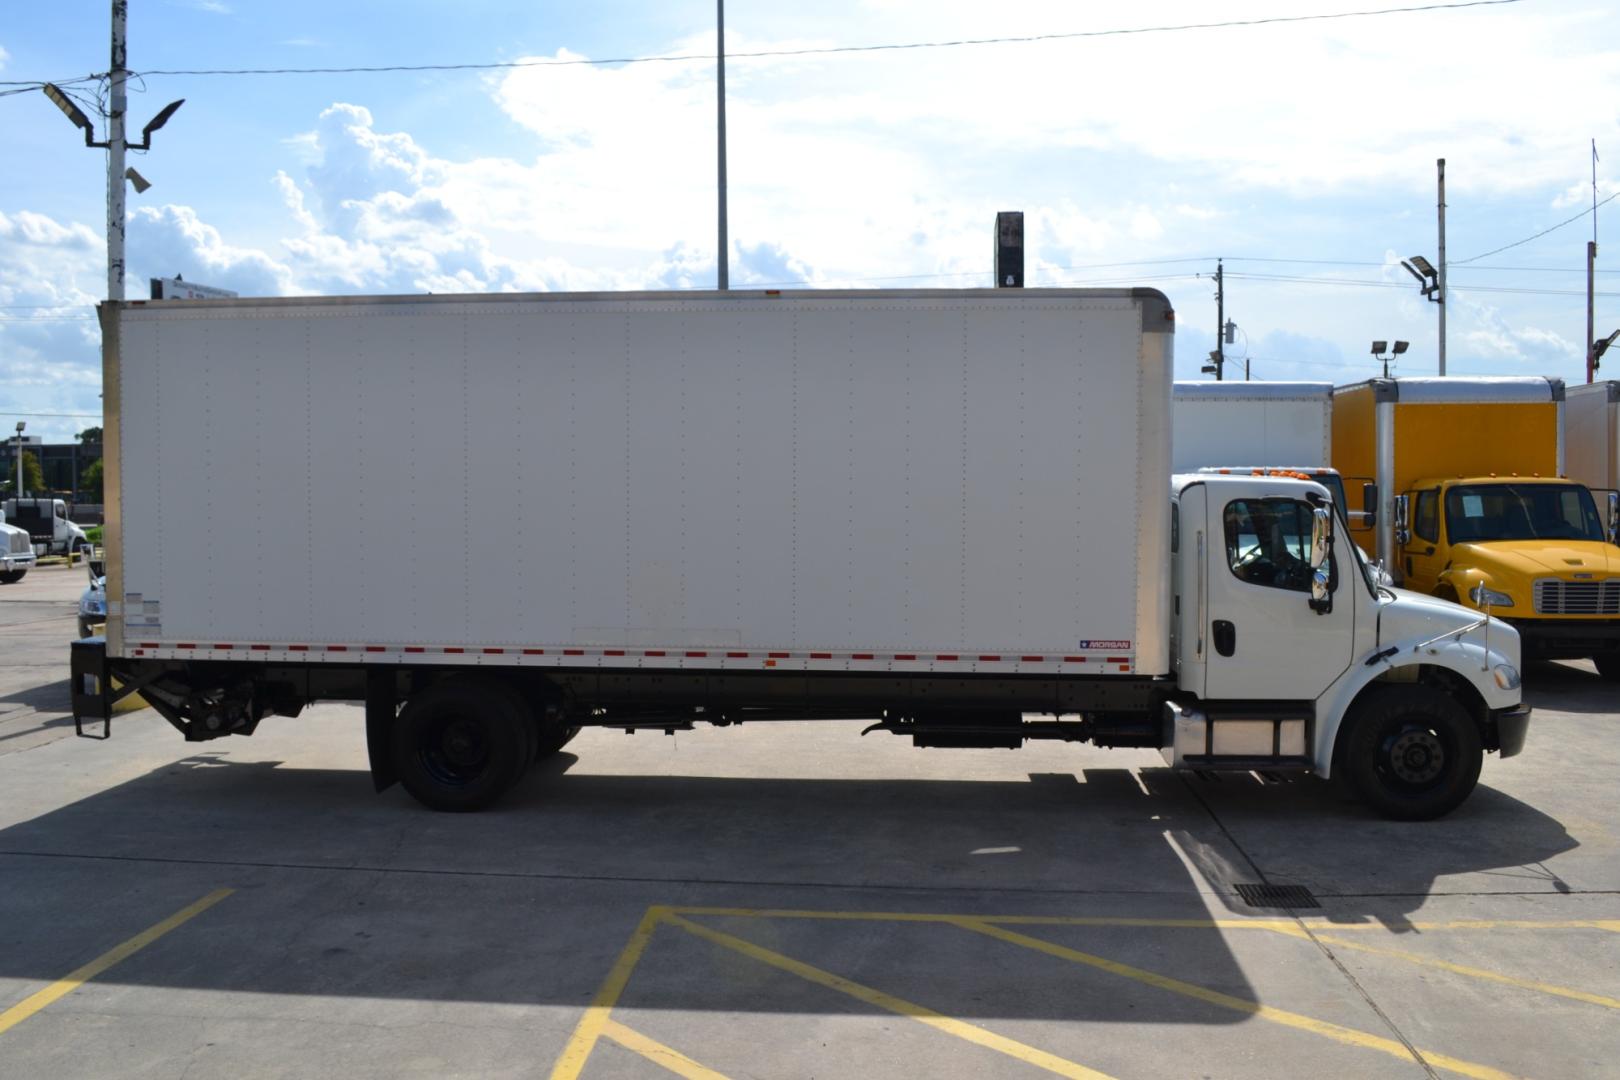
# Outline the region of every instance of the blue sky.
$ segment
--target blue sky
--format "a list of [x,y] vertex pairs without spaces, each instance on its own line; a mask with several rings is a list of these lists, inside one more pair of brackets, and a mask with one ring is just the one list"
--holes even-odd
[[[1031,284],[1156,285],[1176,301],[1178,374],[1192,378],[1213,342],[1215,257],[1227,257],[1227,310],[1258,377],[1351,380],[1375,373],[1367,345],[1374,337],[1412,341],[1400,372],[1434,372],[1436,315],[1398,264],[1400,256],[1435,255],[1435,158],[1448,158],[1448,246],[1453,263],[1448,362],[1452,373],[1583,375],[1584,253],[1591,218],[1465,267],[1459,263],[1576,215],[1590,200],[1590,140],[1620,161],[1620,22],[1598,0],[1525,0],[1516,4],[1318,22],[935,49],[732,60],[728,67],[733,282],[856,288],[987,284],[994,212],[1026,211]],[[692,61],[459,72],[269,76],[149,76],[131,88],[131,130],[176,97],[187,103],[134,164],[155,186],[130,198],[130,296],[152,275],[172,275],[260,294],[708,287],[715,276],[713,63]],[[714,5],[700,2],[492,3],[130,0],[131,69],[326,67],[688,55],[712,52]],[[90,307],[104,294],[104,161],[38,92],[0,97],[7,156],[0,181],[0,413],[98,412],[98,338]],[[1071,3],[842,0],[798,7],[734,0],[726,11],[731,52],[1049,34],[1396,6],[1354,0],[1137,3],[1126,8]],[[0,26],[0,80],[63,79],[106,68],[107,0],[65,0],[51,5],[8,4]],[[1605,245],[1599,273],[1598,332],[1618,328],[1620,249]],[[62,438],[94,420],[38,416],[29,431]],[[1600,198],[1620,189],[1607,162],[1598,167]],[[1600,223],[1620,219],[1620,200],[1599,211]]]

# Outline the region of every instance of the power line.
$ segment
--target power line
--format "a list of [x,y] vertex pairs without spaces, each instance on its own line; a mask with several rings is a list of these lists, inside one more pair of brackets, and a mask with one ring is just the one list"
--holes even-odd
[[1458,266],[1473,262],[1530,242],[1577,221],[1586,216],[1595,213],[1596,209],[1620,196],[1620,191],[1616,191],[1592,206],[1569,218],[1533,235],[1473,257],[1453,262],[1451,266]]
[[[915,42],[747,51],[727,54],[732,58],[784,58],[823,55],[925,50],[992,45],[1023,44],[1057,41],[1340,20],[1517,4],[1523,0],[1457,0],[1453,2],[1314,14],[1290,15],[1098,30]],[[150,69],[138,73],[145,76],[209,76],[358,74],[405,72],[502,70],[536,67],[590,66],[711,61],[718,58],[713,54],[679,54],[664,56],[623,57],[600,59],[538,59],[501,62],[358,66],[309,68],[197,69]],[[30,89],[43,84],[31,81]]]

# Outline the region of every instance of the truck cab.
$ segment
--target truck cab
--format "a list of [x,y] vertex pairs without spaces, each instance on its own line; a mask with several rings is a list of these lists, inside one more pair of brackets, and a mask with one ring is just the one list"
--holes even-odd
[[1610,495],[1600,502],[1587,487],[1559,477],[1506,476],[1423,478],[1398,497],[1394,506],[1396,555],[1406,588],[1493,613],[1519,630],[1527,654],[1540,658],[1592,658],[1605,680],[1620,681],[1620,548],[1614,545],[1620,501]]
[[28,570],[34,566],[36,557],[33,549],[31,537],[27,531],[5,523],[0,523],[0,584],[12,584],[21,580]]
[[1392,817],[1432,817],[1456,805],[1474,786],[1485,750],[1511,756],[1521,748],[1529,716],[1520,698],[1520,634],[1496,618],[1381,584],[1364,554],[1342,531],[1327,488],[1310,479],[1200,472],[1175,476],[1172,488],[1172,654],[1180,696],[1172,702],[1163,752],[1171,766],[1201,768],[1307,768],[1323,776],[1341,770],[1367,802]]
[[40,554],[66,554],[89,546],[87,535],[81,527],[68,519],[66,502],[62,499],[46,497],[9,498],[4,504],[6,519],[26,531],[30,536],[33,549]]

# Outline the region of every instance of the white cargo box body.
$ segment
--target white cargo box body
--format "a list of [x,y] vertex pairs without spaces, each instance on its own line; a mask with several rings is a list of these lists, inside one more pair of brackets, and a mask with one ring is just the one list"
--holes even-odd
[[1607,490],[1620,489],[1620,381],[1610,380],[1586,385],[1567,387],[1564,408],[1566,467],[1569,478],[1592,489]]
[[1238,466],[1322,467],[1330,464],[1331,452],[1332,383],[1321,382],[1202,382],[1182,381],[1175,383],[1173,393],[1173,459],[1175,472],[1190,472],[1205,467]]
[[115,656],[363,662],[820,671],[1165,674],[1168,664],[1170,306],[1153,290],[516,295],[168,302],[119,308],[106,378],[112,476],[109,650]]

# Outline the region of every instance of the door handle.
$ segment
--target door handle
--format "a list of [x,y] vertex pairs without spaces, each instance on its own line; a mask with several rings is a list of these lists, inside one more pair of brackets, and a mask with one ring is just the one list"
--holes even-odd
[[1435,547],[1431,545],[1424,550],[1423,553],[1424,556],[1432,556],[1435,551]]
[[1231,657],[1235,651],[1235,625],[1229,620],[1215,620],[1212,625],[1212,636],[1216,651],[1223,657]]

